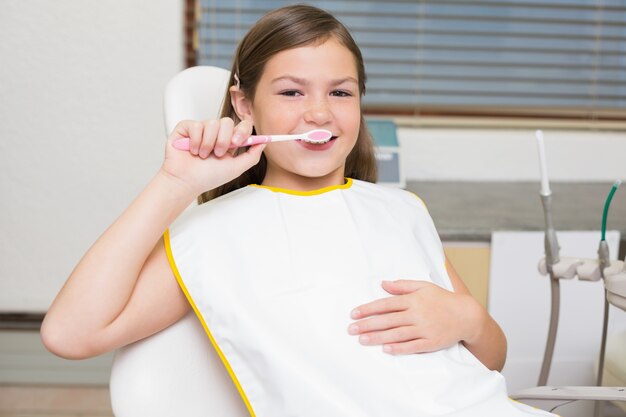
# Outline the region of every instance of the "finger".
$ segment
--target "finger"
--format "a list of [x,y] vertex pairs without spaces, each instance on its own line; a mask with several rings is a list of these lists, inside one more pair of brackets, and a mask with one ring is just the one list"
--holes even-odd
[[432,340],[418,338],[420,339],[415,339],[404,342],[384,344],[383,347],[383,351],[388,354],[397,355],[415,354],[433,352],[444,348],[436,345]]
[[204,128],[204,123],[195,121],[190,123],[187,127],[187,134],[189,138],[190,147],[189,151],[194,155],[198,155],[200,147],[202,140]]
[[219,130],[217,134],[217,138],[213,152],[217,157],[221,157],[227,152],[231,142],[233,136],[234,130],[234,123],[232,119],[225,117],[219,120]]
[[261,157],[262,153],[265,148],[266,144],[261,144],[252,146],[245,152],[241,153],[233,158],[233,165],[235,170],[237,171],[235,177],[239,175],[258,163]]
[[173,130],[170,134],[170,139],[174,140],[182,138],[189,138],[189,128],[197,121],[189,120],[184,120],[177,123]]
[[198,156],[203,159],[205,159],[210,155],[214,148],[217,134],[219,127],[219,121],[217,120],[204,121],[203,126],[204,126],[201,144],[200,144],[198,152]]
[[410,320],[404,312],[400,312],[396,313],[392,313],[375,316],[371,318],[355,322],[349,326],[348,330],[349,334],[353,334],[353,335],[394,328],[411,324]]
[[396,344],[413,340],[415,340],[418,336],[416,328],[412,326],[404,326],[401,327],[375,332],[363,334],[359,336],[359,342],[363,345],[367,345]]
[[236,147],[240,146],[244,141],[252,135],[253,127],[252,122],[245,120],[242,121],[235,127],[234,132],[232,139],[231,144]]
[[384,290],[393,295],[402,295],[417,291],[428,286],[435,285],[430,282],[418,280],[397,280],[395,281],[382,281],[382,286]]
[[378,314],[402,311],[408,307],[407,301],[402,297],[389,297],[387,298],[379,299],[369,303],[356,307],[351,313],[351,317],[354,319],[359,319]]

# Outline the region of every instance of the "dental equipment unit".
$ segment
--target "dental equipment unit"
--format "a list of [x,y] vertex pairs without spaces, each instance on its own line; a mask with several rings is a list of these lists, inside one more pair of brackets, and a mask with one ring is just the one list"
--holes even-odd
[[[543,132],[538,129],[535,133],[537,141],[541,175],[541,189],[540,194],[545,218],[545,237],[544,241],[545,257],[540,260],[538,267],[541,274],[549,276],[551,288],[551,306],[550,321],[545,351],[537,387],[528,389],[516,394],[511,398],[520,399],[542,399],[563,401],[558,406],[576,400],[596,400],[594,414],[597,417],[601,414],[601,405],[603,400],[626,401],[626,387],[601,387],[602,382],[608,323],[609,303],[626,311],[626,261],[610,261],[609,248],[605,237],[608,212],[611,201],[621,181],[615,182],[605,202],[602,220],[602,230],[597,259],[585,259],[560,256],[560,249],[552,218],[552,193],[549,186],[543,137]],[[576,277],[580,280],[595,281],[603,279],[605,288],[604,316],[601,345],[599,357],[596,387],[546,387],[553,356],[559,319],[560,299],[560,279],[572,279]]]

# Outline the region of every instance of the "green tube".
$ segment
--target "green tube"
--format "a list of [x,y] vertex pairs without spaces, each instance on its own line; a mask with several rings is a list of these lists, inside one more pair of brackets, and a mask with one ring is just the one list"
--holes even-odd
[[613,197],[617,189],[621,184],[621,180],[617,180],[613,185],[605,202],[602,220],[601,239],[603,241],[605,241],[606,228],[606,224],[608,215],[608,211]]

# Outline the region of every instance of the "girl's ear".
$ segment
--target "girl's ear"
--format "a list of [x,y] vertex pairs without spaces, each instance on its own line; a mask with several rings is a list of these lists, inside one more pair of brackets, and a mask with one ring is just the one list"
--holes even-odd
[[234,110],[241,121],[246,120],[250,121],[254,124],[250,101],[240,89],[235,84],[229,88],[230,94],[231,103]]

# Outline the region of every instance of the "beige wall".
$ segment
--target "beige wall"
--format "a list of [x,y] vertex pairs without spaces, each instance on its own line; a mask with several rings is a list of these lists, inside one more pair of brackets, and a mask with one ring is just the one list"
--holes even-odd
[[483,307],[487,308],[489,277],[490,247],[488,243],[454,242],[444,242],[444,250],[449,260],[461,277],[471,293],[480,303]]

